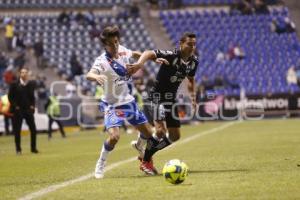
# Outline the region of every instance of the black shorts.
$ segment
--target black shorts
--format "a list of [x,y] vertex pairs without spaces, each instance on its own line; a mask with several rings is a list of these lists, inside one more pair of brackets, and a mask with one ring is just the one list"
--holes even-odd
[[166,124],[168,128],[180,128],[181,125],[178,113],[178,106],[173,102],[163,102],[157,103],[153,101],[145,101],[144,104],[144,113],[151,124],[154,125],[154,121],[166,121]]

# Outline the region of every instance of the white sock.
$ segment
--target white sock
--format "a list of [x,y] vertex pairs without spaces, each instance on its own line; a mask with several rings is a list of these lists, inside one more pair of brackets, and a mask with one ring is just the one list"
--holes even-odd
[[104,161],[106,161],[108,155],[110,151],[107,151],[104,146],[105,145],[103,145],[100,155],[100,159]]

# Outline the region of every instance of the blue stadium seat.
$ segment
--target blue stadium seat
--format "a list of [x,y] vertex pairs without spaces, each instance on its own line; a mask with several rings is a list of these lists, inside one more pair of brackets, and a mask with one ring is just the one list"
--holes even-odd
[[[196,79],[200,84],[202,75],[207,75],[213,80],[216,75],[224,75],[232,72],[236,77],[244,77],[239,79],[240,85],[246,87],[246,92],[251,94],[284,93],[290,92],[288,90],[299,91],[299,86],[287,87],[285,78],[287,69],[291,66],[297,64],[300,54],[300,44],[298,39],[296,33],[289,33],[279,34],[271,32],[270,26],[273,16],[288,16],[288,9],[284,7],[273,10],[270,15],[229,15],[226,10],[218,11],[211,10],[188,12],[183,12],[165,11],[160,13],[160,18],[168,33],[174,45],[182,33],[189,27],[200,36],[197,43],[197,47],[200,52],[200,67],[196,75]],[[245,50],[246,58],[242,60],[226,60],[223,65],[216,61],[216,56],[221,46],[224,52],[228,52],[230,44],[238,44]],[[230,90],[224,90],[224,93],[232,95],[238,94],[238,91]],[[205,3],[219,2],[220,3],[225,1],[216,1],[210,0]],[[194,3],[194,1],[183,1],[187,3]]]

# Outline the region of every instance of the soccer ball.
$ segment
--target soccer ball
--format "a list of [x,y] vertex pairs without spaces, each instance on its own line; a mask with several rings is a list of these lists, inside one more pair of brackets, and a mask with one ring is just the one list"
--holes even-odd
[[188,174],[188,166],[183,162],[177,159],[174,159],[169,161],[164,165],[163,170],[163,176],[164,176],[166,181],[173,184],[179,184],[183,182]]

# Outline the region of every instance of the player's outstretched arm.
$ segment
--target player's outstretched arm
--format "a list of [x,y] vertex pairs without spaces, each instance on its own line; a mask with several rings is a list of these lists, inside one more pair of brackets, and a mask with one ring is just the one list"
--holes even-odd
[[86,79],[92,81],[96,81],[98,84],[103,85],[104,85],[104,84],[107,79],[105,75],[98,74],[100,73],[95,69],[92,68],[86,75]]
[[132,51],[132,57],[137,60],[141,57],[142,53],[138,51]]
[[144,67],[144,63],[148,60],[155,60],[156,58],[156,54],[153,52],[155,51],[147,50],[143,52],[138,61],[139,62],[137,62],[133,64],[128,64],[127,66],[127,70],[130,75],[134,74],[136,72],[140,69]]

